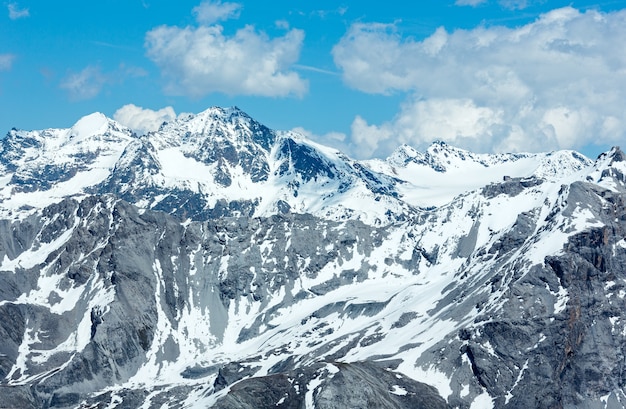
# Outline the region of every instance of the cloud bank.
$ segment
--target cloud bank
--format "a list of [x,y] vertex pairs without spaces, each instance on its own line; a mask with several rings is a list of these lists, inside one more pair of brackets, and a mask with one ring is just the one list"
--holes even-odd
[[[228,36],[221,25],[201,25],[197,27],[188,26],[184,28],[169,26],[158,27],[146,33],[145,46],[147,55],[159,68],[166,82],[165,90],[168,94],[200,97],[216,92],[232,95],[250,95],[272,97],[302,96],[308,91],[308,82],[300,77],[292,68],[298,61],[304,38],[304,31],[292,28],[282,37],[271,38],[265,33],[256,31],[253,26],[247,25]],[[198,22],[205,24],[238,16],[240,7],[237,3],[204,2],[193,10]]]
[[129,128],[139,135],[143,135],[149,132],[158,130],[162,124],[173,120],[177,117],[174,109],[170,106],[161,109],[157,111],[140,107],[133,104],[128,104],[120,108],[114,113],[113,117],[116,121]]
[[595,11],[582,12],[567,6],[542,15],[534,22],[517,28],[498,26],[448,32],[442,27],[422,41],[400,37],[394,25],[375,23],[354,23],[332,51],[335,63],[341,71],[345,84],[363,92],[375,94],[407,93],[407,98],[396,117],[386,123],[373,126],[359,116],[353,121],[352,129],[356,156],[385,155],[401,142],[421,147],[435,139],[441,139],[464,147],[486,151],[531,151],[562,148],[579,148],[590,143],[613,143],[623,138],[626,127],[626,56],[621,47],[626,41],[626,11],[603,13]]

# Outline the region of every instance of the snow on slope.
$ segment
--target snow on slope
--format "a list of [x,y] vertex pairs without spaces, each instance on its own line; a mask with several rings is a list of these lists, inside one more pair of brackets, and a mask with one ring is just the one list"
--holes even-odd
[[533,154],[477,154],[450,146],[443,142],[434,142],[424,154],[406,145],[399,147],[387,160],[372,160],[368,162],[369,166],[379,172],[390,175],[406,182],[399,190],[406,201],[417,206],[428,207],[444,205],[460,194],[480,188],[488,184],[502,181],[506,177],[520,177],[524,178],[533,176],[553,181],[564,179],[590,167],[593,162],[579,153],[572,151],[563,151]]
[[20,131],[12,130],[0,144],[0,215],[4,218],[23,217],[35,208],[39,209],[73,195],[81,195],[88,188],[104,181],[109,175],[121,155],[124,148],[133,138],[131,131],[100,113],[94,113],[80,119],[71,129],[50,129],[39,131]]

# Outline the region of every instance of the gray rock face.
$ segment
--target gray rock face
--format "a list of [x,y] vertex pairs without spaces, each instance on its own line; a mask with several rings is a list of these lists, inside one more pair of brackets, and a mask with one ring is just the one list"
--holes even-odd
[[[559,254],[546,257],[543,265],[524,266],[516,263],[491,277],[491,292],[501,305],[492,311],[487,303],[485,312],[473,320],[467,327],[433,347],[430,352],[419,358],[425,362],[434,362],[460,384],[470,381],[470,390],[487,391],[496,407],[518,408],[535,407],[559,408],[600,407],[621,407],[624,384],[623,348],[624,336],[624,266],[626,254],[622,245],[626,217],[623,193],[598,190],[593,184],[575,183],[569,187],[564,214],[570,216],[582,204],[601,220],[600,226],[570,236]],[[501,254],[521,248],[535,229],[529,221],[531,214],[520,214],[517,222],[489,252]],[[448,401],[451,405],[465,407],[461,391],[454,390]]]
[[[294,291],[302,277],[314,278],[338,260],[347,259],[357,247],[367,254],[381,244],[388,232],[351,221],[345,224],[323,221],[308,215],[291,214],[265,219],[235,218],[183,225],[174,218],[159,212],[138,213],[136,208],[111,196],[99,197],[92,196],[79,202],[69,199],[46,209],[38,220],[25,221],[24,229],[6,226],[14,232],[15,240],[24,242],[24,248],[37,249],[68,235],[68,239],[42,262],[15,272],[3,271],[5,295],[0,308],[0,329],[4,340],[0,369],[12,402],[33,402],[34,407],[73,407],[83,402],[97,402],[88,396],[109,386],[126,383],[149,360],[148,356],[154,351],[159,362],[174,362],[180,357],[180,344],[171,337],[164,341],[158,330],[165,323],[176,329],[178,318],[195,303],[195,307],[210,311],[211,336],[223,341],[231,307],[241,308],[242,300],[250,300],[266,311],[239,332],[236,342],[241,343],[258,336],[262,329],[273,325],[271,314],[311,295]],[[416,401],[444,404],[432,389],[411,385],[406,395],[400,394],[382,401],[376,397],[380,388],[388,392],[394,385],[373,383],[374,375],[368,377],[372,387],[366,391],[355,390],[346,402],[369,402],[367,407],[414,407]],[[216,377],[212,388],[216,391],[254,375],[261,365],[233,364],[217,370],[190,367],[181,373],[182,377],[206,382],[207,377]],[[338,312],[347,318],[377,315],[386,304],[350,304],[342,302],[328,305],[311,314],[316,320],[325,319]],[[311,294],[322,294],[367,278],[370,265],[366,263],[359,269],[346,268],[343,273],[311,288]],[[47,294],[48,308],[17,300],[19,295],[36,289]],[[320,400],[328,406],[343,384],[331,383],[320,392]],[[288,363],[289,376],[299,370],[303,387],[312,379],[313,371]],[[74,305],[61,312],[55,312],[68,293],[82,289]],[[263,407],[263,402],[228,397],[221,406],[241,401],[242,407]],[[234,389],[245,395],[267,381],[255,379]],[[116,396],[132,407],[138,407],[136,394],[130,390]],[[52,276],[57,282],[54,287],[43,288],[37,278]],[[288,406],[303,401],[304,397],[291,390]],[[11,258],[21,257],[25,252],[10,250]],[[110,393],[100,396],[103,402],[115,400]],[[288,291],[277,305],[275,294]],[[333,382],[355,375],[348,371]],[[271,379],[283,379],[285,375],[274,373]],[[224,257],[232,260],[223,271]],[[269,252],[263,248],[268,243],[275,243]],[[23,271],[30,281],[17,277]],[[17,361],[25,355],[26,362]]]
[[[409,259],[388,254],[382,265],[375,262],[374,253],[399,230],[395,227],[375,228],[353,220],[343,223],[324,221],[309,215],[288,214],[267,219],[229,218],[184,224],[162,212],[142,211],[112,196],[91,196],[79,202],[71,198],[45,209],[39,218],[3,224],[3,251],[9,261],[68,237],[38,263],[1,272],[2,284],[0,373],[8,403],[28,407],[75,407],[85,401],[91,404],[121,401],[128,407],[141,407],[148,393],[155,402],[184,402],[188,389],[170,386],[162,390],[128,388],[102,394],[107,387],[125,384],[152,359],[167,364],[181,359],[183,346],[175,331],[184,312],[196,308],[209,312],[210,334],[218,342],[253,343],[281,324],[275,318],[292,307],[368,281],[383,266],[399,266],[420,275],[420,265],[437,261],[423,257],[418,248]],[[512,227],[486,245],[475,236],[463,251],[451,249],[453,257],[495,261],[478,277],[471,271],[476,262],[461,266],[457,283],[428,314],[449,320],[479,309],[472,319],[418,356],[417,366],[434,365],[449,378],[452,391],[445,401],[437,390],[377,364],[345,360],[356,349],[388,344],[393,336],[374,324],[390,310],[394,297],[380,302],[356,303],[345,300],[320,305],[302,320],[303,338],[286,338],[284,347],[268,350],[268,356],[282,357],[283,362],[264,372],[265,353],[219,367],[189,366],[179,374],[215,398],[218,407],[304,407],[308,395],[316,407],[463,407],[486,391],[496,407],[591,407],[602,398],[614,402],[624,385],[623,351],[626,280],[620,267],[626,262],[626,247],[619,244],[625,235],[626,210],[622,194],[598,189],[593,184],[575,183],[562,192],[561,218],[550,212],[552,224],[574,215],[585,197],[584,206],[602,221],[602,227],[591,228],[570,236],[559,254],[548,256],[542,266],[516,259],[516,250],[538,239],[537,233],[550,228],[550,223],[539,228],[539,210],[520,214]],[[41,277],[55,277],[56,285],[46,289],[48,307],[19,300],[20,295],[42,289]],[[227,339],[233,311],[249,309],[253,305],[261,312]],[[409,330],[423,312],[403,311],[389,326],[390,331]],[[371,318],[373,326],[342,334],[332,320],[355,321]],[[338,272],[303,290],[297,283],[305,277],[314,281],[332,268]],[[75,304],[61,312],[60,305],[70,292],[83,289]],[[289,343],[307,345],[304,356],[294,355]],[[420,237],[411,234],[400,240],[419,243]],[[350,262],[356,253],[363,257],[359,267]],[[373,359],[393,359],[397,350]],[[318,361],[333,358],[332,369]],[[169,336],[163,333],[163,325],[171,327]],[[467,234],[479,236],[476,226]]]
[[531,177],[533,178],[509,178],[501,183],[493,184],[487,186],[483,188],[483,195],[488,198],[493,198],[501,194],[506,194],[510,196],[515,196],[519,194],[527,188],[540,185],[544,182],[542,179]]
[[[408,408],[423,409],[448,408],[447,404],[438,394],[435,388],[402,376],[388,369],[370,363],[356,362],[351,364],[341,363],[330,363],[311,367],[283,374],[277,374],[245,380],[234,385],[226,397],[217,402],[214,408],[237,408],[244,409],[277,407],[282,408],[302,408],[312,404],[317,408],[323,409],[338,408]],[[311,379],[319,379],[320,386],[315,390],[302,393]]]

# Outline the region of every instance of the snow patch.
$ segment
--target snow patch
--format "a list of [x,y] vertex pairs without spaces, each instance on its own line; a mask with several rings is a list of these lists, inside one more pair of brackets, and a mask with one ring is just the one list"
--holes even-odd
[[560,286],[559,289],[558,293],[556,295],[557,299],[554,306],[554,312],[555,314],[559,314],[565,311],[567,304],[569,300],[568,292],[565,288]]
[[408,394],[408,391],[402,387],[398,385],[393,385],[391,390],[390,393],[400,396],[404,396]]
[[465,384],[460,391],[459,396],[462,398],[469,395],[470,391],[470,389],[469,384]]
[[487,392],[486,391],[476,397],[472,402],[470,406],[470,409],[492,409],[494,408],[494,404],[493,400]]
[[517,386],[523,377],[524,372],[528,369],[528,364],[529,360],[526,360],[525,364],[523,366],[518,374],[517,378],[514,384],[510,390],[507,393],[505,397],[505,404],[509,403],[510,399],[512,399],[514,395],[512,393],[513,391]]

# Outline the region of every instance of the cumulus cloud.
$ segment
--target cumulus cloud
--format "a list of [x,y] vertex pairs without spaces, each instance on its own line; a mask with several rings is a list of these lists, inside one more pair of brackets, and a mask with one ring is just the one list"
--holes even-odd
[[28,8],[20,9],[17,3],[9,3],[7,6],[9,14],[9,18],[12,20],[29,17],[30,15],[29,10]]
[[582,12],[568,6],[542,15],[536,21],[520,27],[510,28],[499,26],[449,32],[441,27],[422,41],[400,36],[394,25],[355,23],[332,50],[335,63],[341,70],[344,82],[354,89],[373,94],[407,93],[408,99],[395,118],[382,125],[370,125],[362,118],[355,118],[352,137],[370,152],[381,155],[388,153],[387,145],[394,146],[403,142],[425,142],[440,138],[464,146],[496,151],[504,150],[515,151],[567,148],[579,148],[590,143],[616,143],[626,132],[626,55],[621,48],[626,41],[626,11],[603,13],[596,11]]
[[145,45],[148,57],[156,63],[166,81],[165,91],[170,94],[198,97],[215,92],[219,92],[230,95],[250,95],[278,97],[305,95],[309,83],[291,69],[298,60],[304,37],[303,30],[291,29],[283,37],[271,38],[263,32],[258,32],[251,26],[246,26],[231,36],[224,35],[221,25],[182,28],[167,26],[155,28],[146,34]]
[[79,72],[70,72],[62,81],[59,88],[66,90],[71,100],[86,100],[96,97],[101,91],[107,81],[107,77],[102,72],[98,66],[88,66]]
[[0,71],[10,70],[12,66],[15,56],[11,54],[0,54]]
[[139,135],[143,135],[149,132],[158,130],[163,123],[176,119],[176,114],[173,108],[170,106],[157,110],[146,109],[132,104],[127,104],[120,108],[114,113],[113,117],[116,121],[129,128]]
[[359,157],[381,156],[388,153],[403,143],[415,146],[424,146],[436,139],[448,142],[453,145],[467,147],[477,151],[484,150],[494,136],[503,125],[502,112],[487,107],[477,106],[471,99],[439,99],[435,98],[426,100],[409,100],[403,104],[400,111],[394,119],[381,125],[369,125],[366,120],[359,116],[354,120],[351,128],[353,146],[351,150]]
[[193,13],[196,17],[196,20],[201,24],[212,24],[221,21],[239,18],[240,13],[242,6],[241,4],[228,2],[223,3],[219,0],[215,1],[206,0],[193,9]]

